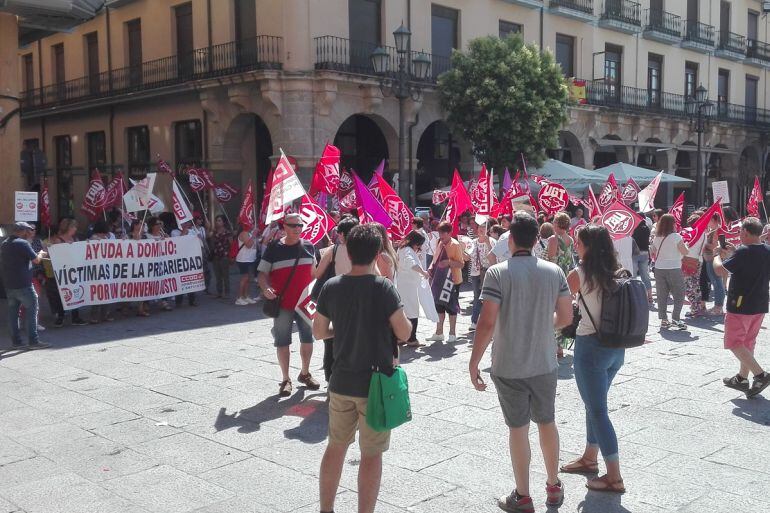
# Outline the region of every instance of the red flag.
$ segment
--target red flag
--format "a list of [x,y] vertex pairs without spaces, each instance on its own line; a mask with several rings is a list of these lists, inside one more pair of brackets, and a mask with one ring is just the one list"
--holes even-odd
[[335,226],[333,219],[328,215],[324,209],[320,206],[306,193],[301,199],[301,203],[299,213],[303,222],[303,230],[300,236],[302,239],[310,242],[314,245],[320,242],[330,229]]
[[638,200],[638,194],[641,189],[637,183],[632,179],[634,178],[629,178],[626,183],[622,191],[621,196],[622,201],[627,205],[630,205]]
[[677,231],[681,230],[684,204],[685,194],[686,193],[682,192],[672,206],[669,213],[674,217]]
[[355,183],[349,171],[343,170],[340,175],[339,187],[337,193],[341,211],[352,212],[356,210],[357,200],[355,188]]
[[381,202],[393,222],[388,229],[393,241],[401,241],[412,229],[411,225],[414,217],[412,212],[388,183],[381,175],[374,173],[378,182],[378,186]]
[[92,173],[90,184],[85,196],[80,210],[91,220],[95,220],[104,209],[105,205],[105,187],[100,174],[98,170],[95,169]]
[[271,168],[268,175],[266,184],[263,193],[262,197],[262,201],[260,210],[259,227],[261,231],[266,225],[266,219],[269,203],[270,193],[272,186],[273,172],[275,171]]
[[120,207],[122,204],[122,200],[126,189],[124,179],[122,172],[117,172],[106,188],[105,195],[105,203],[104,208],[106,209],[114,207]]
[[589,207],[589,203],[582,199],[570,194],[569,197],[569,202],[573,204],[574,206],[584,208]]
[[497,202],[496,197],[494,193],[492,176],[483,163],[480,175],[475,187],[471,190],[470,198],[478,216],[484,217],[489,216],[493,208]]
[[321,192],[329,194],[333,194],[337,192],[340,182],[340,171],[339,169],[341,152],[338,148],[327,143],[316,166],[309,194],[313,195]]
[[205,189],[211,189],[215,188],[213,177],[208,170],[200,168],[189,168],[187,171],[190,185],[192,190],[195,192],[199,192]]
[[43,184],[41,192],[40,205],[40,213],[39,215],[41,223],[41,228],[44,227],[50,226],[51,219],[50,208],[50,198],[47,177],[43,177]]
[[613,240],[618,240],[630,236],[642,219],[632,210],[621,201],[616,200],[608,205],[601,215],[601,223],[609,232]]
[[173,179],[176,175],[175,172],[165,160],[161,159],[159,155],[157,155],[157,168],[160,173],[168,173]]
[[445,191],[437,189],[433,191],[432,202],[434,205],[438,205],[448,200],[450,196],[450,191]]
[[736,246],[741,245],[740,238],[740,233],[742,222],[741,220],[737,220],[731,223],[727,224],[724,223],[724,217],[722,226],[718,230],[718,235],[725,235],[725,241]]
[[699,242],[708,230],[708,225],[714,214],[721,214],[722,212],[720,202],[722,198],[716,198],[716,200],[708,210],[691,226],[682,230],[680,234],[688,247],[692,247]]
[[243,196],[243,201],[238,216],[238,222],[249,230],[253,228],[255,223],[254,203],[255,199],[252,180],[250,179],[247,187]]
[[453,235],[457,235],[459,231],[459,219],[462,214],[469,210],[473,210],[473,205],[463,182],[456,168],[454,172],[449,202],[445,212],[445,216],[447,221],[454,226]]
[[588,199],[587,206],[589,210],[589,218],[592,220],[596,218],[597,216],[601,216],[602,210],[596,197],[591,187],[589,185],[588,190]]
[[758,218],[760,217],[759,212],[759,204],[763,202],[762,192],[758,177],[755,176],[754,186],[750,195],[747,202],[747,212],[750,216]]
[[[514,192],[512,197],[516,198],[525,194],[529,199],[531,204],[537,211],[538,205],[531,191],[529,184],[529,180],[526,169],[522,172],[517,171],[516,176],[514,179],[512,188]],[[536,180],[535,176],[532,180]]]
[[613,173],[610,174],[598,198],[598,205],[604,210],[619,197],[619,192],[617,183]]
[[223,182],[219,184],[215,184],[214,189],[215,195],[219,202],[225,203],[231,201],[236,194],[238,194],[238,190],[234,187],[226,182]]
[[539,208],[548,215],[551,215],[566,209],[569,199],[569,195],[566,189],[560,184],[548,181],[541,183],[541,189],[538,195]]

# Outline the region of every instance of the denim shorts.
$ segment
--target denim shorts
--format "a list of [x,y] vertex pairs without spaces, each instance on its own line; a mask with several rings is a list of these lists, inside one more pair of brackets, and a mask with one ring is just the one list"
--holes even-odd
[[310,325],[304,320],[293,310],[281,309],[278,317],[274,319],[272,331],[275,347],[286,347],[292,344],[292,326],[295,321],[296,323],[301,343],[313,343],[312,331]]
[[256,262],[237,262],[239,270],[242,275],[253,274],[256,266]]

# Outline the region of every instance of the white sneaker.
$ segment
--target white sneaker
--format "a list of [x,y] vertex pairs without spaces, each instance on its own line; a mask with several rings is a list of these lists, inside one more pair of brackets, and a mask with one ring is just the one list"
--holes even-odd
[[447,342],[450,343],[455,342],[457,339],[456,335],[450,334],[447,338]]
[[44,331],[47,329],[42,325],[38,324],[37,327],[37,331]]
[[425,339],[427,341],[437,341],[442,342],[444,341],[444,337],[443,334],[434,334],[434,335]]
[[239,298],[235,301],[235,305],[240,306],[245,306],[250,304],[246,299],[242,298]]
[[254,298],[246,297],[247,298],[243,298],[246,303],[249,304],[254,304],[257,302]]

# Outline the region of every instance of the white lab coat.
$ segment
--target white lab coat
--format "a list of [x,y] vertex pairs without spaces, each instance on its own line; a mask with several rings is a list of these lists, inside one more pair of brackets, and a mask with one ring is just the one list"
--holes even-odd
[[412,319],[419,317],[421,307],[425,318],[437,323],[438,317],[429,283],[426,279],[412,269],[415,266],[421,266],[421,259],[411,247],[403,247],[398,252],[399,261],[398,270],[395,278],[396,286],[401,298],[407,318]]

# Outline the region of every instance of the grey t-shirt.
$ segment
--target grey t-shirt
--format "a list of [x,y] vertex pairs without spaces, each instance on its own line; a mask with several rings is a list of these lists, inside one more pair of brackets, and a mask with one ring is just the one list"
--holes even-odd
[[557,365],[553,318],[558,297],[571,295],[563,272],[557,265],[532,256],[515,256],[488,269],[484,282],[480,299],[500,304],[500,309],[495,328],[492,352],[492,375],[512,379],[521,379],[546,374],[556,369]]

